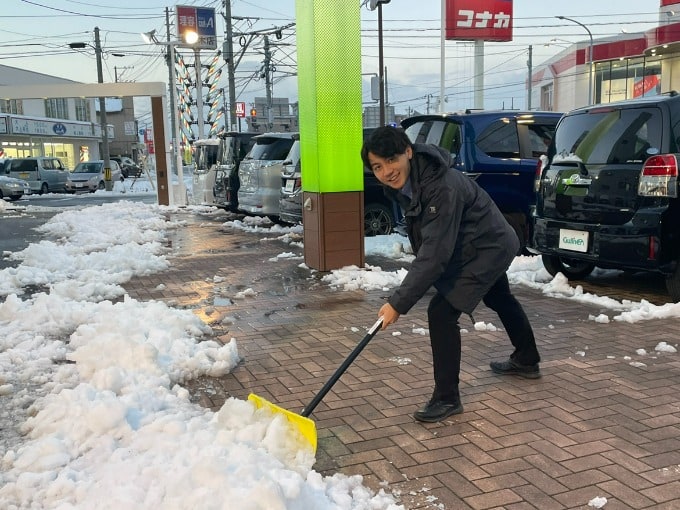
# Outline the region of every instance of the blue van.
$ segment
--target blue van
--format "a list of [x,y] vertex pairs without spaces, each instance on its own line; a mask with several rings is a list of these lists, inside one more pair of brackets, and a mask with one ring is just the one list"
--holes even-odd
[[518,234],[522,252],[531,243],[532,217],[536,202],[534,182],[539,166],[539,156],[547,154],[548,148],[562,114],[555,112],[492,110],[468,110],[457,113],[418,115],[404,119],[401,124],[413,143],[430,143],[443,147],[452,153],[455,168],[465,173],[486,190]]

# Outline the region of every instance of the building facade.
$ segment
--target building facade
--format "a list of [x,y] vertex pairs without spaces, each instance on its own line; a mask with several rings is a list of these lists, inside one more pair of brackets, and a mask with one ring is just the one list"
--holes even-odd
[[532,109],[564,112],[590,104],[602,104],[675,90],[680,92],[680,2],[673,0],[660,0],[658,26],[645,32],[633,33],[622,33],[616,37],[600,38],[576,43],[534,69],[529,87]]
[[[70,98],[22,99],[0,100],[0,158],[13,158],[35,156],[58,156],[68,168],[72,169],[80,161],[101,159],[102,132],[99,119],[97,98]],[[107,115],[111,109],[107,130],[111,155],[117,154],[134,156],[137,145],[137,129],[132,98],[114,99],[107,98]],[[67,85],[75,81],[7,66],[0,64],[0,85],[12,86],[35,85]],[[121,138],[116,137],[120,132]]]

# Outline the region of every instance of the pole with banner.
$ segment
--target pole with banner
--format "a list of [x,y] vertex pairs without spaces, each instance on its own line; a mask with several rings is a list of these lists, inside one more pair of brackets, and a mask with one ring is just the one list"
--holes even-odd
[[475,47],[474,61],[475,73],[474,88],[475,108],[483,109],[484,41],[503,42],[510,42],[513,38],[513,0],[445,0],[446,4],[442,10],[446,17],[446,40],[457,40],[474,41]]
[[235,107],[236,116],[238,119],[238,131],[241,132],[241,119],[245,117],[246,115],[246,103],[244,102],[236,102],[236,109]]

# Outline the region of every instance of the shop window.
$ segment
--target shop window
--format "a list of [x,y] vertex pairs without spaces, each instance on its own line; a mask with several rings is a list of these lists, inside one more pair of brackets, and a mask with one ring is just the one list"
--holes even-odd
[[607,103],[621,100],[661,94],[661,67],[659,59],[650,60],[640,57],[602,63],[597,65],[597,72],[596,76],[598,95],[597,99],[599,103]]

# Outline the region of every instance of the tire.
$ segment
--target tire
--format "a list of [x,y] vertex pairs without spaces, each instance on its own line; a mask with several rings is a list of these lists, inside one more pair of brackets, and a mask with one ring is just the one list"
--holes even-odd
[[98,190],[103,190],[105,189],[105,185],[104,181],[100,181],[98,185]]
[[554,277],[557,273],[561,273],[570,280],[579,280],[584,278],[591,274],[595,267],[595,264],[589,262],[548,255],[542,255],[542,262],[548,272]]
[[388,235],[394,230],[394,222],[391,209],[386,205],[379,203],[366,204],[364,211],[364,218],[365,236],[369,237],[379,235]]
[[680,262],[678,262],[674,271],[671,275],[666,277],[665,282],[668,293],[672,301],[676,303],[680,301]]
[[49,188],[47,183],[42,183],[39,193],[41,195],[45,194],[49,192]]

